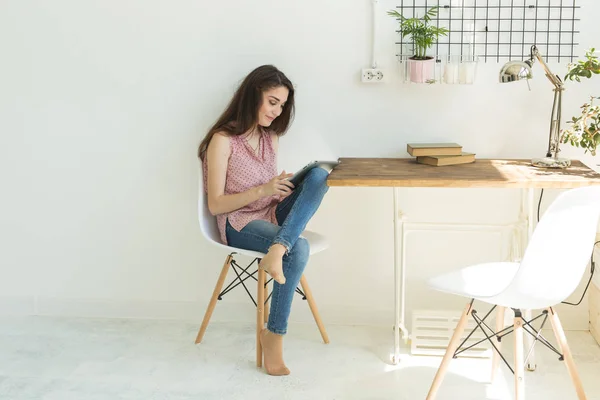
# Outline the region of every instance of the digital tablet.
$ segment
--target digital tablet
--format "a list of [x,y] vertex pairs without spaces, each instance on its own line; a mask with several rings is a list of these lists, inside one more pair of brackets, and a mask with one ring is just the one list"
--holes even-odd
[[312,161],[298,171],[291,177],[289,179],[295,186],[298,185],[305,175],[312,169],[316,167],[320,167],[330,172],[333,168],[339,164],[339,161]]

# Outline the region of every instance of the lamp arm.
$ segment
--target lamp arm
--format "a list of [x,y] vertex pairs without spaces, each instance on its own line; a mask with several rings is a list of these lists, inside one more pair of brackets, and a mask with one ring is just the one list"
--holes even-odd
[[564,85],[561,79],[550,71],[550,69],[543,59],[541,54],[534,44],[531,48],[531,62],[533,62],[536,58],[542,66],[547,77],[555,87],[554,94],[554,100],[552,109],[548,147],[547,152],[547,157],[553,157],[558,160],[558,156],[560,141],[560,132],[562,109],[562,93],[564,89]]
[[542,66],[545,72],[547,77],[556,88],[556,89],[561,90],[565,87],[561,79],[557,75],[553,74],[548,66],[543,59],[543,58],[537,47],[534,44],[531,48],[531,59],[536,58]]

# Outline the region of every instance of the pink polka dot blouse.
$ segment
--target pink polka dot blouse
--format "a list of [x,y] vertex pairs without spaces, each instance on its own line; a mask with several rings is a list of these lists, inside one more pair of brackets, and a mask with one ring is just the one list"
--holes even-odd
[[[229,136],[231,153],[228,164],[224,191],[225,195],[241,193],[259,185],[265,184],[277,175],[276,155],[269,132],[262,132],[259,141],[258,151],[256,153],[243,136]],[[279,195],[264,197],[237,210],[216,216],[222,243],[227,244],[225,229],[227,218],[233,228],[240,232],[248,223],[254,220],[265,220],[277,225],[275,214],[276,207],[279,202]],[[207,157],[205,157],[203,163],[204,185],[207,191]]]

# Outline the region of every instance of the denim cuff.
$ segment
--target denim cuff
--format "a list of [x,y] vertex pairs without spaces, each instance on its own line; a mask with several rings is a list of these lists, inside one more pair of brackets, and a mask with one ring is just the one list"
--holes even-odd
[[272,243],[271,246],[275,245],[273,244],[278,244],[282,245],[285,249],[285,255],[287,256],[291,247],[290,243],[280,238],[275,238]]
[[286,330],[282,330],[274,329],[271,327],[267,325],[267,329],[271,332],[280,335],[284,335],[288,332]]

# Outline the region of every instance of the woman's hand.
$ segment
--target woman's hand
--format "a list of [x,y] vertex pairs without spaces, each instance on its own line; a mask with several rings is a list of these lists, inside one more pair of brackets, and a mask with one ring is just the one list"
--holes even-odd
[[277,195],[281,196],[286,197],[290,194],[295,187],[293,183],[288,180],[288,178],[294,175],[291,173],[286,173],[285,170],[280,174],[272,179],[267,183],[262,186],[264,197],[268,196]]

